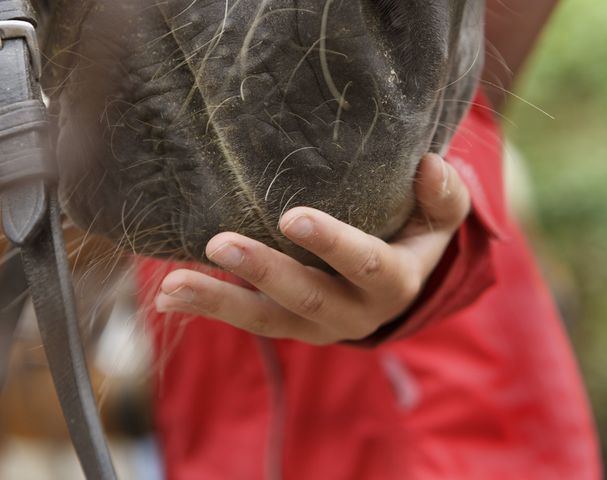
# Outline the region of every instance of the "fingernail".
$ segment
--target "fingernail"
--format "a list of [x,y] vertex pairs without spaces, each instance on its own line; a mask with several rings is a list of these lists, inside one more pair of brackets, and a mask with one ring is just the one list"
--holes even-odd
[[437,158],[440,162],[441,169],[442,173],[441,192],[441,196],[446,196],[450,194],[449,186],[449,182],[450,172],[445,160],[441,157],[437,155]]
[[194,297],[194,293],[193,289],[188,286],[184,285],[170,292],[162,292],[166,295],[170,297],[184,302],[191,303]]
[[214,262],[224,267],[231,269],[238,267],[244,259],[244,255],[242,250],[234,245],[229,243],[228,243],[221,246],[209,254],[209,258]]
[[291,220],[285,227],[285,233],[296,238],[303,239],[311,236],[314,230],[314,226],[312,221],[308,217],[304,216],[300,216]]

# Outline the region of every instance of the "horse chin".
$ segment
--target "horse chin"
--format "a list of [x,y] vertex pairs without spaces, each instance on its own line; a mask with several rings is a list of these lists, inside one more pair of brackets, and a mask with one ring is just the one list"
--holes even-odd
[[[308,264],[323,265],[283,237],[277,227],[282,213],[295,206],[313,206],[380,238],[389,239],[402,227],[414,208],[413,182],[418,161],[427,150],[442,150],[448,144],[451,129],[461,118],[474,88],[477,67],[464,64],[472,51],[478,51],[483,40],[477,10],[456,19],[447,1],[443,9],[425,9],[424,3],[411,2],[409,16],[418,8],[419,27],[396,31],[385,26],[385,10],[378,11],[373,2],[304,2],[307,7],[264,10],[266,2],[238,2],[226,12],[222,1],[189,8],[190,0],[165,2],[148,9],[140,0],[87,10],[80,20],[76,55],[54,101],[59,120],[57,148],[64,169],[63,192],[71,218],[89,230],[109,236],[143,254],[204,261],[204,245],[213,235],[228,229],[255,238]],[[455,30],[466,28],[466,41],[461,44],[445,25]]]

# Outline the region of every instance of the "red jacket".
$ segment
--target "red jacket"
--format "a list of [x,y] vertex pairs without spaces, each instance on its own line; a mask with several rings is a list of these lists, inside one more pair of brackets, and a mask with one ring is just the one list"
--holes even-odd
[[601,477],[597,443],[588,404],[563,326],[521,234],[506,213],[502,184],[502,146],[497,125],[483,103],[474,106],[453,142],[447,157],[467,183],[473,200],[473,212],[458,233],[416,305],[408,313],[366,341],[375,348],[345,345],[315,347],[296,342],[261,339],[213,320],[156,314],[150,304],[162,277],[178,265],[143,259],[140,269],[142,296],[155,332],[157,385],[155,419],[169,479],[190,480],[358,480],[483,480],[560,479],[593,480]]

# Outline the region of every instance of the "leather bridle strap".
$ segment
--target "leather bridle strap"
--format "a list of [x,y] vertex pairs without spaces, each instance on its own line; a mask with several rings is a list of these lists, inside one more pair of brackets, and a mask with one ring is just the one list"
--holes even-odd
[[0,259],[0,390],[2,389],[7,375],[11,349],[20,316],[27,299],[27,282],[24,275],[21,259],[18,249],[13,249],[4,255],[4,260]]
[[103,432],[89,377],[79,331],[73,289],[63,237],[56,187],[54,154],[49,146],[46,115],[39,84],[40,66],[34,30],[35,21],[29,3],[23,0],[0,0],[0,198],[5,236],[21,250],[22,261],[35,309],[41,335],[52,376],[73,444],[87,479],[112,480],[116,477]]

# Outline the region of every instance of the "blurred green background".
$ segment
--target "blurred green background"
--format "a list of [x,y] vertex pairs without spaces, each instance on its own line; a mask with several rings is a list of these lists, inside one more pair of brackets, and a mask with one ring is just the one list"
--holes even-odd
[[603,458],[607,460],[607,0],[563,0],[515,89],[516,94],[554,116],[554,121],[522,102],[511,97],[505,116],[513,123],[505,122],[508,137],[522,153],[532,182],[533,202],[537,221],[531,223],[530,234],[544,266],[545,275],[553,286],[570,330],[591,398],[603,442]]

